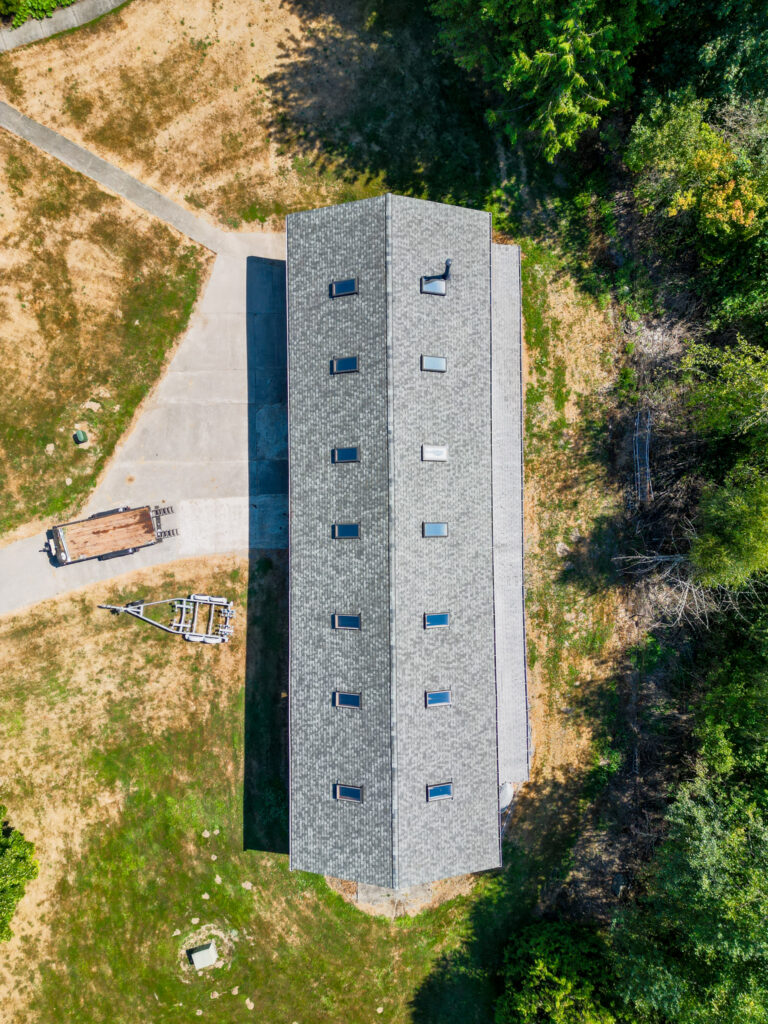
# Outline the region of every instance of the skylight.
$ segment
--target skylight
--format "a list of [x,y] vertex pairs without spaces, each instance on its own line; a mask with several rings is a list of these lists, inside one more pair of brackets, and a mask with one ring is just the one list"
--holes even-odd
[[442,356],[426,355],[421,355],[421,371],[446,372],[447,368],[447,358]]
[[334,784],[333,789],[333,798],[339,800],[344,800],[361,803],[363,799],[363,788],[361,787],[338,784]]
[[420,280],[420,289],[423,294],[445,295],[448,280],[450,280],[450,275],[451,259],[446,259],[444,272],[441,274],[422,276]]
[[432,801],[444,799],[451,799],[453,794],[452,791],[452,782],[436,784],[427,786],[427,800]]
[[332,617],[332,628],[336,630],[360,630],[361,626],[361,615],[335,614]]
[[448,448],[444,446],[427,445],[423,444],[421,450],[422,461],[433,461],[444,462],[448,460]]
[[449,627],[449,613],[445,612],[446,613],[424,613],[424,629],[443,627]]
[[359,449],[354,445],[349,447],[341,447],[332,449],[332,462],[336,464],[354,462],[359,462]]
[[422,535],[426,538],[448,537],[448,524],[445,522],[422,522]]
[[331,375],[335,375],[347,373],[357,372],[359,368],[357,356],[351,356],[332,359],[330,362],[330,371]]
[[446,283],[445,279],[428,279],[422,276],[421,283],[421,291],[423,294],[446,295]]
[[355,539],[360,537],[360,526],[356,523],[336,523],[332,525],[332,539]]
[[435,691],[425,691],[425,704],[427,708],[446,706],[450,706],[452,702],[450,690],[439,690]]
[[351,278],[334,281],[330,284],[329,293],[331,298],[342,297],[357,294],[358,290],[358,278]]
[[357,693],[344,692],[340,691],[335,691],[333,695],[333,700],[334,706],[338,707],[361,708],[361,694]]

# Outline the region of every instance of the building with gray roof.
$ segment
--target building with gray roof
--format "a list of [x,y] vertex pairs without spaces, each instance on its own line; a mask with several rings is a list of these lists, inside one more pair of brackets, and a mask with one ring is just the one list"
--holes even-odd
[[377,198],[291,215],[287,219],[288,371],[290,515],[290,867],[395,889],[500,866],[499,809],[512,785],[528,778],[529,756],[523,597],[520,280],[519,248],[492,244],[490,214],[388,194]]

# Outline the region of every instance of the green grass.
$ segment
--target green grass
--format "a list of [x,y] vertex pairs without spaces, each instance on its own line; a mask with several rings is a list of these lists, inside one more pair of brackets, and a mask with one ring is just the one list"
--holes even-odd
[[[81,1024],[188,1021],[202,1008],[204,1018],[228,1021],[310,1021],[316,1024],[371,1021],[383,1005],[382,1020],[482,1024],[491,1018],[501,952],[510,930],[529,918],[542,885],[559,876],[573,832],[553,827],[533,849],[507,849],[507,870],[482,877],[471,895],[458,897],[435,910],[393,923],[364,915],[331,891],[320,877],[288,871],[283,802],[272,806],[264,793],[285,788],[284,714],[286,577],[284,557],[271,556],[253,563],[247,578],[237,569],[177,578],[170,572],[151,585],[157,598],[200,587],[236,597],[238,633],[229,649],[201,651],[126,617],[108,616],[83,598],[44,610],[32,639],[25,620],[6,621],[0,632],[4,657],[0,699],[11,712],[0,725],[0,744],[6,759],[31,758],[8,786],[9,807],[24,805],[43,829],[53,770],[61,774],[56,796],[97,815],[79,851],[69,851],[53,897],[42,914],[51,932],[50,945],[31,944],[20,988],[30,1000],[29,1021]],[[206,924],[219,930],[231,946],[223,966],[197,975],[183,969],[182,953],[190,937]],[[184,686],[182,721],[163,726],[169,697],[174,687]],[[143,586],[114,587],[108,602],[120,603],[143,592]],[[88,638],[87,666],[77,644],[60,643],[65,629]],[[115,814],[98,813],[99,794],[113,794],[122,808]],[[30,658],[16,675],[6,671],[31,638]],[[247,645],[245,687],[232,673]],[[94,699],[91,680],[108,684],[108,697]],[[258,783],[255,801],[243,779]],[[544,793],[546,812],[558,802]],[[65,739],[57,727],[65,719]]]

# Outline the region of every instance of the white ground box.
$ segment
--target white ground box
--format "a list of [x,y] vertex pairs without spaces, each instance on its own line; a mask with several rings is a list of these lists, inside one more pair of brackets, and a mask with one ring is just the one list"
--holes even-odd
[[215,941],[211,941],[202,945],[187,950],[187,955],[193,967],[198,970],[215,965],[218,957]]

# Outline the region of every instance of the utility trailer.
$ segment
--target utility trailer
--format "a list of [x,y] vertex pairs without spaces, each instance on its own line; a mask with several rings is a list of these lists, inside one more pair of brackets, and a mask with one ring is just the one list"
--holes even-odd
[[60,566],[93,558],[104,560],[130,554],[141,548],[160,542],[155,522],[149,505],[134,509],[122,507],[95,514],[86,519],[54,526],[50,530],[47,543],[51,555]]
[[[212,644],[227,643],[233,634],[235,611],[233,602],[223,597],[200,594],[192,594],[187,597],[151,601],[135,600],[123,606],[99,605],[101,609],[108,610],[116,615],[125,613],[168,633],[182,636],[184,640],[197,643]],[[152,616],[156,612],[162,614],[165,605],[169,607],[171,622],[167,624]]]

